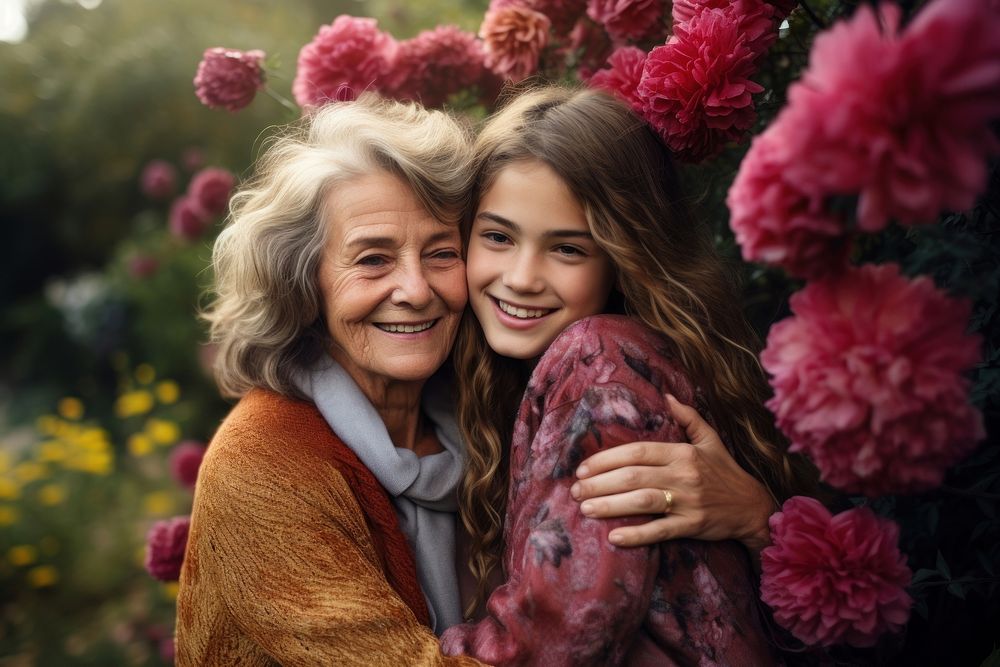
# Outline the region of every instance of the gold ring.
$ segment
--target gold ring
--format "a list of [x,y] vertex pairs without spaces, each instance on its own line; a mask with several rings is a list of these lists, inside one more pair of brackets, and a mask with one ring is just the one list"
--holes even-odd
[[668,514],[672,511],[673,500],[672,493],[668,490],[663,490],[665,502],[665,507],[663,511],[664,514]]

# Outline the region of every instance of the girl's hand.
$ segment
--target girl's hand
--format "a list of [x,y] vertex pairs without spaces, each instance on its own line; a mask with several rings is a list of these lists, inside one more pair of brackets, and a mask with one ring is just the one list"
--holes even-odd
[[[637,526],[617,528],[609,534],[609,541],[620,546],[639,546],[682,537],[705,540],[735,539],[741,541],[756,559],[761,549],[769,544],[768,518],[778,508],[764,486],[735,462],[715,431],[691,408],[668,396],[668,405],[673,415],[685,429],[691,443],[636,442],[601,451],[584,461],[577,469],[578,480],[571,489],[574,498],[582,502],[581,511],[588,517],[603,518],[668,512],[662,517]],[[665,489],[670,492],[673,501],[668,509]]]

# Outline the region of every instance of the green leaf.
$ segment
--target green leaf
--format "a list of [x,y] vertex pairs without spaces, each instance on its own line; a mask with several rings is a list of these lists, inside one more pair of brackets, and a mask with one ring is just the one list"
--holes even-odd
[[937,570],[942,574],[943,578],[948,579],[952,578],[950,570],[943,556],[939,550],[937,553],[936,566]]
[[992,653],[980,664],[980,667],[1000,667],[1000,649],[994,649]]
[[913,576],[911,580],[911,584],[915,584],[932,578],[936,578],[940,576],[940,573],[936,570],[925,568],[920,568]]
[[965,599],[965,593],[964,588],[961,584],[957,583],[952,583],[948,585],[947,589],[950,594],[963,600]]

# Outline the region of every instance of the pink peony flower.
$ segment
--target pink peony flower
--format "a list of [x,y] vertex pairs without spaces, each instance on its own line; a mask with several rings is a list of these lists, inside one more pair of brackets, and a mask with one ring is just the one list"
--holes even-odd
[[296,76],[293,82],[292,91],[297,103],[304,108],[320,106],[336,98],[337,91],[343,84],[356,93],[368,90],[381,90],[395,62],[398,45],[391,36],[378,30],[376,20],[340,15],[330,25],[322,26],[311,42],[303,46],[299,53]]
[[[810,162],[812,142],[809,133],[811,121],[798,119],[800,109],[787,108],[765,132],[756,137],[741,164],[726,200],[730,213],[729,223],[746,261],[756,261],[782,267],[793,276],[812,279],[844,268],[851,246],[851,233],[846,220],[846,211],[836,211],[828,205],[828,197],[836,191],[821,184],[823,175],[806,169]],[[833,169],[842,168],[842,164],[834,164]]]
[[744,34],[751,49],[759,56],[764,55],[777,38],[776,10],[773,4],[759,0],[675,0],[672,4],[672,17],[675,25],[689,23],[697,14],[706,9],[716,9],[727,13],[738,22],[740,31]]
[[163,160],[153,160],[144,167],[140,179],[140,186],[143,194],[151,199],[160,200],[168,198],[176,191],[177,181],[177,173],[173,165]]
[[193,177],[188,187],[188,194],[202,211],[207,218],[214,218],[220,216],[226,211],[236,180],[230,171],[220,168],[205,168]]
[[474,34],[463,31],[454,26],[446,25],[419,34],[414,38],[400,43],[394,72],[389,76],[393,80],[392,95],[399,98],[420,100],[425,106],[442,106],[450,95],[478,83],[482,75],[485,56],[482,45]]
[[969,402],[969,382],[961,375],[979,361],[980,336],[965,334],[971,307],[967,301],[955,299],[936,289],[928,277],[910,280],[900,275],[897,265],[856,267],[833,279],[812,283],[790,298],[793,316],[772,326],[761,359],[775,393],[767,405],[775,413],[778,427],[792,440],[791,450],[808,453],[828,483],[846,492],[874,495],[923,491],[939,485],[947,468],[967,455],[985,435],[981,414]]
[[169,463],[172,476],[180,485],[190,489],[195,487],[200,466],[206,451],[206,446],[200,442],[189,440],[180,443],[174,447],[170,454]]
[[647,119],[679,157],[692,161],[698,161],[716,154],[726,142],[739,140],[756,118],[751,95],[764,89],[748,79],[754,72],[756,54],[740,29],[739,21],[727,12],[717,9],[704,9],[689,22],[675,26],[675,32],[665,45],[654,48],[647,57],[638,91],[646,101]]
[[606,90],[628,103],[633,110],[641,116],[644,112],[644,101],[637,91],[646,58],[646,53],[637,47],[628,46],[617,49],[608,59],[609,68],[598,71],[587,81],[590,87]]
[[139,279],[146,278],[156,273],[160,266],[159,262],[154,256],[143,254],[135,254],[127,260],[127,272],[131,277]]
[[549,36],[550,21],[544,14],[519,6],[512,5],[503,8],[487,11],[478,35],[483,39],[486,56],[485,62],[487,67],[500,76],[515,82],[525,79],[537,71],[541,53],[547,44]]
[[636,40],[662,33],[664,28],[663,14],[665,10],[663,0],[588,0],[587,15],[596,22],[602,25],[614,40]]
[[827,646],[842,643],[858,647],[871,647],[882,633],[900,631],[908,620],[912,600],[905,589],[911,579],[911,572],[897,546],[899,527],[891,520],[880,518],[864,506],[833,515],[815,499],[797,496],[786,501],[781,510],[770,517],[771,545],[761,552],[761,599],[774,610],[775,620],[806,644]]
[[148,532],[145,562],[145,568],[151,576],[161,581],[175,581],[179,578],[187,542],[190,524],[190,516],[179,516],[168,520],[155,522]]
[[858,195],[857,221],[860,229],[871,232],[884,228],[892,218],[905,225],[932,222],[942,210],[967,210],[987,182],[986,162],[1000,147],[989,125],[1000,116],[1000,65],[1000,13],[989,8],[989,0],[934,0],[918,15],[901,37],[900,30],[901,11],[894,5],[881,5],[878,15],[868,6],[861,7],[849,21],[842,22],[816,38],[806,73],[789,91],[790,105],[811,104],[828,110],[811,120],[823,138],[812,160],[831,162],[827,154],[852,155],[845,166],[861,176],[854,194]]
[[238,111],[251,103],[258,91],[264,87],[264,71],[262,65],[265,53],[259,50],[242,51],[217,47],[208,49],[204,52],[202,61],[199,63],[194,81],[196,95],[202,103],[211,108],[222,108],[232,112]]
[[586,10],[587,0],[492,0],[489,4],[489,10],[494,10],[512,6],[520,6],[543,14],[549,18],[553,30],[560,35],[568,33]]
[[182,155],[182,163],[186,171],[191,172],[195,172],[203,166],[205,161],[205,157],[203,152],[200,148],[194,147],[190,147],[185,149]]
[[200,238],[208,228],[211,221],[197,201],[189,194],[176,199],[171,207],[169,215],[169,229],[174,236],[185,241],[191,241]]

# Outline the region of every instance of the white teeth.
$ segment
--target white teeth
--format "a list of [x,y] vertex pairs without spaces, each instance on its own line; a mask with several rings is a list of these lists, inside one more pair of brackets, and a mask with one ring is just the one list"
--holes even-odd
[[376,324],[377,327],[385,331],[392,333],[414,333],[423,331],[429,329],[434,323],[434,321],[416,325],[388,324]]
[[521,319],[532,319],[541,317],[547,314],[550,311],[546,309],[531,309],[519,308],[506,303],[498,299],[497,301],[502,311],[508,314]]

